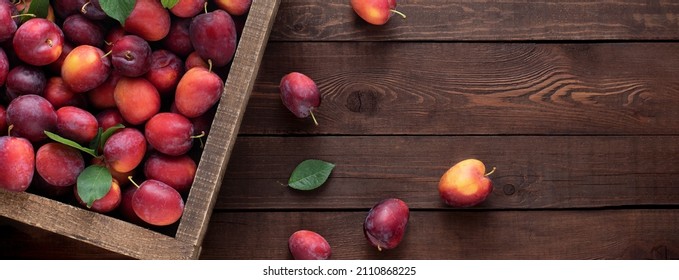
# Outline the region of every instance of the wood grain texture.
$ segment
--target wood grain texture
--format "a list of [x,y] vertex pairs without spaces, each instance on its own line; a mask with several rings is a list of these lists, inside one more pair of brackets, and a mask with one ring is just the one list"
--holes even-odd
[[[407,134],[466,135],[537,134],[665,134],[679,131],[679,62],[679,45],[671,43],[536,44],[532,43],[502,44],[476,43],[270,43],[240,130],[244,134]],[[278,86],[283,75],[294,70],[305,73],[317,82],[323,101],[315,113],[320,125],[315,127],[310,119],[296,119],[281,103]]]
[[332,259],[551,259],[679,259],[679,237],[676,233],[679,229],[679,211],[675,210],[614,210],[590,211],[412,211],[406,234],[401,244],[394,250],[380,252],[368,244],[361,228],[368,211],[350,212],[240,212],[215,214],[206,238],[206,246],[201,258],[208,259],[291,259],[287,246],[287,239],[295,230],[304,229],[316,231],[327,239],[332,248]]
[[474,0],[470,1],[428,0],[408,0],[398,1],[397,9],[407,15],[407,20],[394,15],[388,23],[382,26],[369,25],[355,14],[348,1],[340,0],[319,1],[309,0],[291,0],[283,2],[271,38],[276,41],[450,41],[499,41],[548,40],[672,40],[679,39],[679,4],[675,1],[646,1],[628,0],[594,1],[575,0],[523,1],[519,0],[499,1]]
[[[290,234],[299,229],[310,229],[322,234],[329,242],[333,251],[331,259],[469,259],[473,260],[496,259],[672,259],[679,259],[679,223],[679,213],[676,209],[658,210],[638,210],[498,211],[412,211],[404,241],[395,250],[379,252],[368,244],[362,232],[362,223],[368,211],[286,212],[214,212],[205,240],[201,259],[291,259],[287,246],[287,240]],[[61,236],[0,223],[0,259],[125,259],[123,256]]]
[[221,183],[243,116],[244,111],[251,93],[269,35],[280,1],[254,0],[252,5],[242,34],[233,61],[210,132],[203,152],[178,230],[175,237],[180,241],[200,246],[209,223],[209,219],[220,189]]
[[[377,201],[391,196],[401,198],[415,209],[447,209],[438,196],[437,185],[442,174],[456,162],[468,158],[480,159],[490,168],[498,168],[491,176],[495,189],[487,200],[476,208],[501,210],[506,209],[581,208],[633,206],[677,206],[679,202],[679,158],[673,155],[679,154],[679,136],[618,136],[604,137],[582,136],[504,136],[498,137],[476,136],[457,137],[403,136],[377,137],[371,136],[331,137],[240,137],[236,144],[231,165],[227,170],[216,209],[364,209],[370,207]],[[318,189],[309,192],[297,191],[285,186],[292,171],[297,164],[307,158],[317,158],[337,164],[328,181]]]

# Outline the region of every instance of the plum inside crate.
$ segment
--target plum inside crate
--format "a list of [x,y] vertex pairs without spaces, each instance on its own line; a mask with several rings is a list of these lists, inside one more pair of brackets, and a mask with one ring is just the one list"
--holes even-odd
[[81,241],[130,257],[140,259],[197,259],[200,255],[202,243],[222,181],[223,177],[258,70],[278,8],[281,0],[253,0],[231,67],[225,81],[225,87],[199,162],[194,181],[186,201],[184,213],[176,228],[169,234],[146,228],[106,215],[100,214],[75,206],[30,193],[14,193],[0,190],[0,215],[7,218]]

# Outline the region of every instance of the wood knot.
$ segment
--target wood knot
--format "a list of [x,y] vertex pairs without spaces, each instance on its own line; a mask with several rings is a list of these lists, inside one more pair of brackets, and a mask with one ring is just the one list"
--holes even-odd
[[513,195],[515,192],[515,186],[511,184],[507,184],[503,186],[503,193],[506,195]]
[[375,91],[369,90],[358,90],[350,93],[346,101],[346,106],[350,111],[358,113],[363,113],[371,115],[376,113],[378,109],[378,95]]

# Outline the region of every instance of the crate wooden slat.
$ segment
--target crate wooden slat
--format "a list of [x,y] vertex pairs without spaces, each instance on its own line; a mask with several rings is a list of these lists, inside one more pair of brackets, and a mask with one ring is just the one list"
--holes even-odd
[[84,242],[127,256],[140,259],[197,259],[200,254],[202,241],[221,185],[221,181],[254,83],[268,38],[281,0],[254,0],[251,7],[225,86],[198,168],[192,189],[187,199],[185,210],[174,237],[148,229],[111,217],[29,193],[12,193],[0,190],[0,215],[20,222]]

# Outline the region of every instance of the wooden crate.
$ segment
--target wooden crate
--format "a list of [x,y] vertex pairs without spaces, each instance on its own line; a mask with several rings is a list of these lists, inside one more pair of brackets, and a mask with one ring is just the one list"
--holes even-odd
[[223,177],[258,70],[267,41],[281,0],[254,0],[252,5],[230,69],[216,114],[200,160],[193,185],[186,201],[185,210],[174,237],[121,220],[30,193],[14,193],[0,190],[0,215],[7,218],[65,236],[134,258],[143,259],[197,259],[200,255],[202,243],[222,181]]

